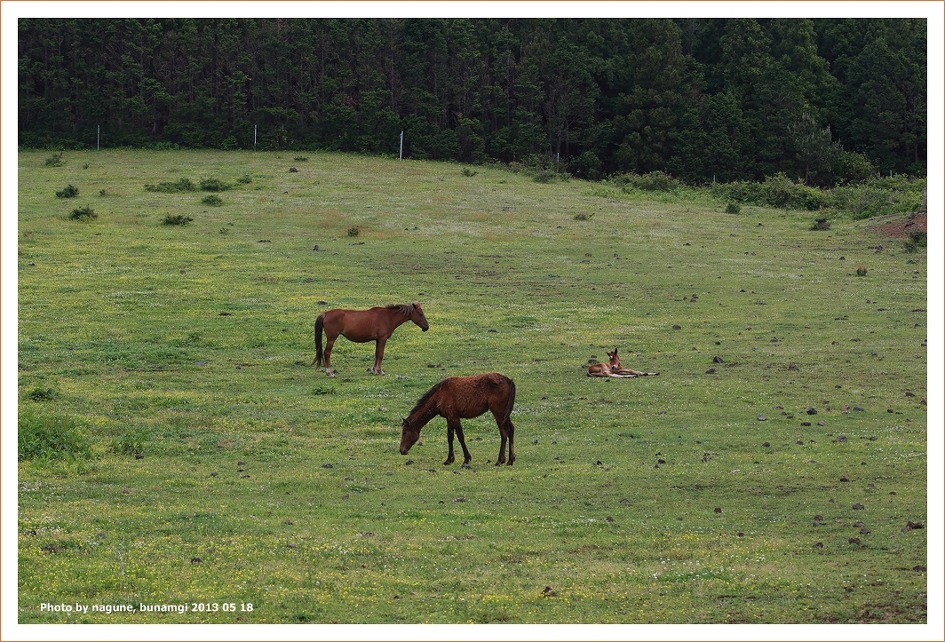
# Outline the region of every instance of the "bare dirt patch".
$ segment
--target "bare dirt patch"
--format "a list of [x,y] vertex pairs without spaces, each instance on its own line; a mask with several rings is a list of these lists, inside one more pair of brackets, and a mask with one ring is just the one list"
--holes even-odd
[[923,212],[909,214],[898,220],[881,225],[877,229],[884,235],[895,238],[906,238],[916,231],[927,232],[927,213]]

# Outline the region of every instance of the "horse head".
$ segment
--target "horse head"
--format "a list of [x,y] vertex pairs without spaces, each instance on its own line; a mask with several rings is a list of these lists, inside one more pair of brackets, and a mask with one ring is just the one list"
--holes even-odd
[[621,365],[618,354],[618,348],[614,348],[616,349],[612,353],[608,351],[609,362],[610,367],[621,367]]
[[402,455],[406,455],[419,438],[420,433],[420,429],[413,426],[407,418],[404,418],[402,422],[402,436],[400,444],[400,451]]
[[412,304],[412,311],[410,316],[410,320],[420,327],[423,332],[425,332],[430,328],[419,301]]

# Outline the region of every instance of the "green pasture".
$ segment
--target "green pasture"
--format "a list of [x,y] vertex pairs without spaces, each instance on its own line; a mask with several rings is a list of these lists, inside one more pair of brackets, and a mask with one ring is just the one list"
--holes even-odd
[[[23,623],[530,623],[925,622],[927,614],[926,255],[880,234],[875,222],[833,217],[829,230],[811,230],[815,213],[742,206],[739,214],[699,193],[647,194],[576,180],[543,183],[505,169],[321,153],[69,151],[48,167],[49,152],[19,153],[18,338],[20,442],[19,485],[19,620]],[[490,415],[464,422],[473,467],[446,466],[445,421],[433,420],[407,457],[399,455],[400,421],[424,392],[445,376],[503,372],[517,382],[515,466],[495,467],[499,435]],[[421,301],[431,330],[402,325],[388,343],[383,377],[367,374],[374,346],[338,340],[333,356],[337,379],[313,367],[313,321],[321,310]],[[583,367],[617,346],[625,366],[661,374],[642,379],[589,379]],[[144,189],[184,178],[199,188],[188,193]],[[208,178],[230,185],[207,204],[199,182]],[[141,611],[141,607],[186,605],[186,612]],[[95,211],[90,221],[70,218],[80,207]],[[70,184],[79,191],[72,199],[55,196]],[[163,224],[170,215],[193,219],[184,225]]]

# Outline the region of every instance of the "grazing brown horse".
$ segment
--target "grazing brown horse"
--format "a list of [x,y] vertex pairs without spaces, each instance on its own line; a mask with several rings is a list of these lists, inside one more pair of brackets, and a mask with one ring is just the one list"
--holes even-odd
[[501,440],[496,466],[506,463],[506,442],[508,442],[508,466],[515,462],[514,427],[510,418],[516,395],[516,387],[511,379],[496,372],[466,377],[450,377],[437,384],[421,397],[407,418],[403,419],[400,452],[405,456],[419,437],[421,429],[436,416],[442,416],[447,420],[448,456],[443,465],[452,464],[455,460],[453,443],[455,434],[458,438],[464,454],[463,468],[468,468],[471,456],[466,445],[460,419],[477,417],[491,410],[499,428]]
[[593,364],[588,368],[587,375],[593,377],[633,378],[644,376],[656,376],[660,373],[650,372],[643,372],[622,367],[618,355],[618,347],[612,352],[608,352],[609,362],[606,364]]
[[[383,375],[382,362],[387,341],[397,327],[409,320],[414,322],[425,332],[430,328],[420,304],[416,302],[412,304],[396,305],[389,305],[385,307],[373,307],[368,310],[357,310],[335,309],[324,312],[317,317],[314,327],[315,357],[311,365],[321,366],[324,361],[325,373],[330,377],[335,376],[330,360],[332,348],[339,335],[358,343],[376,341],[375,359],[373,367],[367,371],[373,374]],[[323,352],[322,343],[322,331],[327,335],[327,342]]]

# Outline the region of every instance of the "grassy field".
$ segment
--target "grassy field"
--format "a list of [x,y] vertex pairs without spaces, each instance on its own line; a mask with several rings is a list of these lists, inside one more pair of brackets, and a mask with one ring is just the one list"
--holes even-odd
[[[46,166],[47,152],[19,153],[19,434],[31,436],[34,453],[19,463],[19,621],[46,623],[466,623],[926,622],[927,615],[926,254],[879,235],[871,221],[834,220],[829,231],[812,231],[813,213],[745,207],[736,215],[708,198],[636,193],[575,180],[543,184],[503,169],[329,154],[105,151],[64,153],[61,166]],[[515,466],[495,468],[499,433],[489,415],[465,423],[472,468],[446,467],[445,421],[431,421],[407,457],[399,455],[400,420],[441,377],[501,371],[517,382]],[[431,331],[404,324],[388,343],[384,377],[369,375],[374,345],[338,341],[333,356],[337,379],[313,368],[312,323],[320,310],[422,301]],[[642,379],[590,379],[583,367],[617,345],[625,366],[661,374]],[[223,181],[226,191],[163,192],[144,188],[181,179]],[[71,221],[70,211],[87,206],[97,218]],[[161,223],[174,214],[193,219],[186,226]],[[71,200],[55,196],[70,184],[79,190]],[[56,457],[57,442],[74,454]]]

